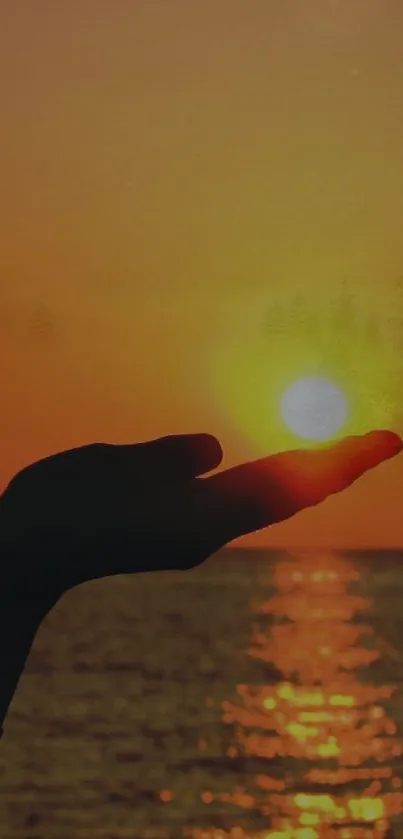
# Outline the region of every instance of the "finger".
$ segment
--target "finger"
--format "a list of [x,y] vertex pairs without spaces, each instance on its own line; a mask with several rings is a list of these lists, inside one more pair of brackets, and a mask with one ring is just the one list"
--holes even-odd
[[328,496],[346,488],[368,470],[401,452],[403,445],[399,437],[391,432],[374,431],[363,436],[349,437],[326,449],[313,451],[299,450],[282,453],[241,465],[217,474],[200,482],[206,485],[206,502],[213,531],[221,546],[238,537],[289,518],[304,508],[318,504]]
[[223,453],[219,440],[210,434],[200,433],[201,434],[172,435],[133,445],[122,445],[114,447],[116,455],[126,463],[126,472],[132,466],[140,471],[144,468],[145,472],[154,477],[183,480],[190,479],[213,470],[221,463]]

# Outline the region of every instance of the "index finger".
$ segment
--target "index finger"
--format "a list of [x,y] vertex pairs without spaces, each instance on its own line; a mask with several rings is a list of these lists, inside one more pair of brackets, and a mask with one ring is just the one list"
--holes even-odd
[[238,537],[287,519],[305,508],[318,504],[330,495],[346,488],[367,471],[403,450],[403,443],[397,435],[388,431],[375,431],[364,435],[349,437],[325,449],[315,450],[298,450],[280,453],[231,468],[203,480],[207,490],[207,503],[210,508],[210,519],[215,521],[217,537],[222,545]]

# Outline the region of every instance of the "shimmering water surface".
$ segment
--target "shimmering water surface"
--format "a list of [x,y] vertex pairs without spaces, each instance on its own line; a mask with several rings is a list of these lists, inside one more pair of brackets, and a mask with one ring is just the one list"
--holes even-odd
[[228,839],[401,839],[403,830],[403,554],[274,553],[231,550],[223,552],[191,572],[143,575],[105,580],[79,587],[64,597],[40,629],[8,718],[0,751],[1,792],[0,811],[1,839]]

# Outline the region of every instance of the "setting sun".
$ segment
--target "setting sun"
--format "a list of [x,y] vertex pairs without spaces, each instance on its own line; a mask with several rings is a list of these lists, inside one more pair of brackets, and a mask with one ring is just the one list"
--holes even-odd
[[291,300],[279,296],[268,308],[262,324],[250,319],[240,335],[229,329],[211,349],[208,371],[209,393],[222,417],[246,442],[251,456],[263,456],[268,451],[290,450],[298,447],[319,448],[346,436],[363,434],[374,428],[395,428],[400,420],[399,404],[403,371],[396,352],[399,339],[379,317],[375,324],[373,312],[355,309],[347,293],[340,293],[331,299],[329,292],[327,301],[318,297],[315,302],[302,297]]
[[283,419],[290,430],[300,437],[310,440],[324,441],[332,438],[344,425],[348,416],[348,406],[346,400],[338,386],[327,378],[320,376],[312,376],[299,379],[292,384],[285,392],[281,401],[281,411]]

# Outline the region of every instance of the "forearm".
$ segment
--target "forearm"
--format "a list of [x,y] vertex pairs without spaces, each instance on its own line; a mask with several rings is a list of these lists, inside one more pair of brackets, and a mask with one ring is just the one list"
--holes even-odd
[[3,504],[5,496],[1,494],[0,499],[0,728],[2,726],[22,674],[36,635],[43,619],[58,599],[56,595],[52,598],[46,591],[41,580],[37,580],[31,569],[35,567],[35,563],[29,553],[36,550],[36,544],[32,542],[24,547],[19,523]]
[[0,603],[0,726],[2,726],[22,674],[36,634],[43,618],[46,614],[46,610],[37,606],[11,603],[2,597]]

